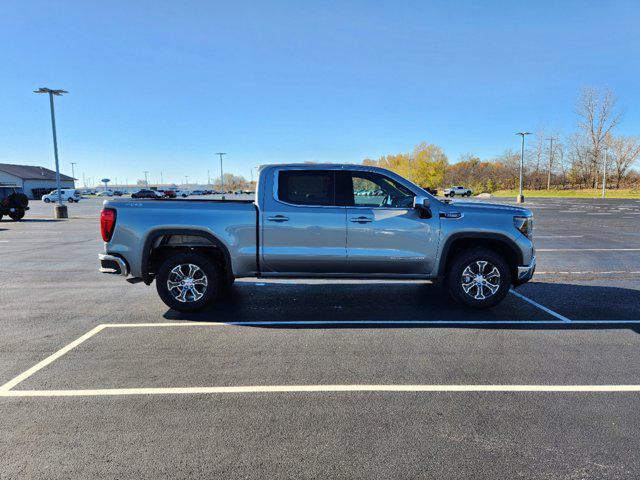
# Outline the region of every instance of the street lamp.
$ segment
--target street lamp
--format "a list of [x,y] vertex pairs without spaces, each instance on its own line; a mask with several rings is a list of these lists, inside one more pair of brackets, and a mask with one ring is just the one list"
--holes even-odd
[[607,161],[608,151],[606,145],[604,148],[604,158],[603,171],[602,192],[602,198],[604,199],[606,196],[606,181],[607,165]]
[[520,135],[522,139],[521,148],[521,154],[519,174],[519,194],[517,197],[517,203],[524,203],[523,188],[523,172],[524,154],[524,150],[525,136],[531,134],[531,132],[519,132],[515,135]]
[[149,189],[148,178],[148,173],[150,172],[146,171],[143,171],[143,172],[145,176],[145,185],[147,189]]
[[69,92],[59,89],[56,90],[43,87],[33,91],[34,93],[43,94],[49,94],[51,119],[52,127],[54,150],[56,173],[56,186],[58,202],[58,205],[54,207],[55,217],[58,218],[68,218],[67,207],[62,203],[59,164],[58,155],[56,130],[54,104],[53,96],[61,96]]
[[74,166],[78,163],[76,162],[70,162],[72,169],[72,176],[74,183],[74,188],[75,186],[75,175]]
[[227,155],[226,154],[225,152],[218,152],[215,154],[220,156],[220,161],[221,181],[221,189],[222,193],[224,193],[224,189],[223,172],[223,155]]

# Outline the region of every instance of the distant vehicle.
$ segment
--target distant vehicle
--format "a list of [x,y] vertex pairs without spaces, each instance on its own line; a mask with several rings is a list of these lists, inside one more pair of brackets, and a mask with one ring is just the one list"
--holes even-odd
[[433,189],[427,186],[423,186],[425,187],[421,187],[429,193],[435,196],[437,195],[437,189]]
[[[63,202],[74,203],[74,202],[78,203],[81,198],[80,192],[75,189],[60,189],[60,196]],[[53,190],[52,192],[41,197],[42,201],[46,203],[57,202],[58,200],[57,190]]]
[[472,190],[464,187],[462,186],[456,186],[444,190],[444,196],[446,197],[465,196],[470,197],[472,194]]
[[191,195],[205,195],[204,190],[195,190],[191,192]]
[[191,193],[191,192],[187,190],[181,190],[177,189],[175,190],[176,196],[177,196],[185,198],[192,194]]
[[113,191],[109,190],[102,190],[96,194],[97,196],[102,197],[106,196],[107,197],[112,197],[113,195]]
[[135,199],[146,198],[161,198],[164,196],[163,193],[156,191],[148,189],[142,189],[137,192],[135,192],[131,194],[131,198],[137,198]]
[[8,215],[12,220],[17,221],[21,220],[24,217],[26,210],[29,210],[28,203],[28,197],[23,192],[22,188],[12,185],[0,185],[0,221],[4,215]]
[[113,196],[122,196],[124,193],[122,191],[116,190],[114,191],[113,192]]
[[176,191],[175,191],[171,189],[166,189],[168,190],[158,190],[158,192],[162,192],[163,196],[166,198],[177,198]]
[[[160,201],[134,202],[116,199],[105,202],[100,221],[104,250],[99,257],[102,272],[140,279],[149,286],[155,278],[158,294],[169,307],[179,311],[190,311],[202,308],[227,292],[236,277],[281,277],[425,279],[441,281],[454,300],[469,307],[486,308],[498,304],[512,288],[531,280],[536,266],[532,212],[521,207],[465,202],[443,202],[392,171],[376,167],[357,165],[266,165],[260,170],[259,187],[265,194],[256,199],[203,200],[198,202]],[[371,190],[384,192],[376,197],[358,197],[354,192],[364,180],[374,185]]]

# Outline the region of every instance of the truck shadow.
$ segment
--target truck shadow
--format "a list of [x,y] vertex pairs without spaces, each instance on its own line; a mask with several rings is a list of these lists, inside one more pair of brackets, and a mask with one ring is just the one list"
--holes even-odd
[[[453,303],[442,288],[423,283],[312,283],[308,282],[268,283],[238,281],[227,295],[208,309],[199,312],[185,313],[169,310],[163,316],[168,320],[231,322],[255,322],[255,326],[275,328],[345,328],[335,324],[311,325],[267,325],[271,322],[328,322],[360,322],[347,325],[348,328],[422,327],[427,328],[521,328],[525,329],[592,328],[613,328],[607,325],[533,324],[525,322],[538,321],[559,321],[555,317],[511,294],[498,306],[485,310],[471,310]],[[640,291],[628,288],[593,286],[558,283],[532,282],[518,289],[519,292],[572,320],[595,320],[640,321]],[[476,322],[501,322],[471,325],[434,324],[418,325],[409,323],[415,321]],[[626,327],[640,332],[640,324],[628,323]]]

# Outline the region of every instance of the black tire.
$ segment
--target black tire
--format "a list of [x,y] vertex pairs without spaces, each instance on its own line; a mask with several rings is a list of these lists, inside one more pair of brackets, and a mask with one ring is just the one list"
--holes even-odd
[[0,221],[2,221],[2,219],[3,215],[1,213],[0,215]]
[[453,198],[455,195],[455,193],[454,192],[450,192],[449,197]]
[[49,198],[45,198],[44,201],[44,203],[50,203],[51,201]]
[[[201,309],[215,300],[220,291],[220,276],[216,267],[209,258],[201,254],[193,252],[187,252],[174,255],[163,262],[156,275],[156,289],[163,302],[172,309],[183,312],[189,312]],[[203,289],[201,284],[192,286],[201,297],[196,299],[192,289],[183,296],[186,300],[181,302],[178,298],[185,289],[179,285],[170,290],[168,282],[178,283],[180,279],[175,268],[179,268],[185,279],[191,278],[184,275],[189,273],[190,265],[196,266],[200,270],[192,278],[198,280],[206,276],[206,285]]]
[[[9,213],[9,216],[12,220],[17,221],[21,220],[24,216],[25,215],[25,211],[23,210],[17,210]],[[1,220],[1,215],[0,218]]]
[[[445,282],[448,293],[457,303],[474,308],[487,308],[495,306],[505,298],[511,286],[511,275],[508,263],[501,255],[490,249],[479,247],[462,251],[454,257],[447,271]],[[479,272],[478,262],[486,262],[483,272]],[[482,273],[480,281],[484,282],[479,285],[475,279],[477,273]],[[489,274],[493,271],[494,266],[499,274],[496,281],[495,271],[490,278]],[[466,292],[463,283],[473,284]],[[471,272],[473,276],[464,276],[464,271]],[[492,291],[497,285],[497,290]]]

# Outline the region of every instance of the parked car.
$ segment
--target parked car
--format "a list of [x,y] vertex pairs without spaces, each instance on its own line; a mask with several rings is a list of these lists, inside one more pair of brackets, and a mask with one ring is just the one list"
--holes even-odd
[[[167,190],[163,190],[161,191],[164,197],[167,198],[177,198],[176,191],[169,189]],[[159,191],[160,193],[160,190]]]
[[204,191],[202,190],[193,190],[191,193],[191,195],[196,195],[198,196],[205,195]]
[[146,198],[161,198],[164,196],[163,193],[156,191],[148,189],[142,189],[138,191],[131,194],[131,198],[137,198],[135,199]]
[[103,190],[97,193],[98,198],[99,197],[112,197],[113,195],[113,191],[109,190]]
[[117,197],[123,196],[124,192],[118,190],[114,190],[113,192],[113,196],[119,196]]
[[[105,249],[99,256],[102,272],[130,276],[150,284],[154,279],[160,298],[171,308],[181,311],[191,311],[202,308],[224,294],[237,277],[338,277],[428,279],[443,282],[453,300],[470,307],[483,308],[494,306],[506,296],[510,288],[529,281],[535,272],[536,260],[532,237],[533,217],[529,210],[520,207],[477,203],[450,203],[441,201],[395,173],[378,167],[355,165],[298,165],[268,165],[260,170],[258,191],[263,193],[254,200],[205,200],[187,205],[179,201],[133,203],[125,200],[108,200],[101,213],[101,231]],[[385,194],[376,202],[356,196],[354,186],[368,181]]]
[[189,197],[187,196],[191,195],[191,192],[187,190],[181,190],[177,189],[175,190],[176,196],[184,198]]
[[[70,203],[79,202],[81,198],[81,195],[79,191],[75,189],[60,189],[60,198],[63,200],[61,201]],[[57,202],[58,198],[57,190],[53,190],[53,191],[41,197],[42,201],[46,203]]]
[[444,196],[446,197],[465,196],[470,197],[472,194],[472,190],[464,187],[462,186],[456,186],[444,190]]
[[0,185],[0,221],[4,215],[8,215],[12,220],[17,221],[21,220],[29,209],[28,204],[29,203],[27,195],[24,194],[22,188],[14,185]]

